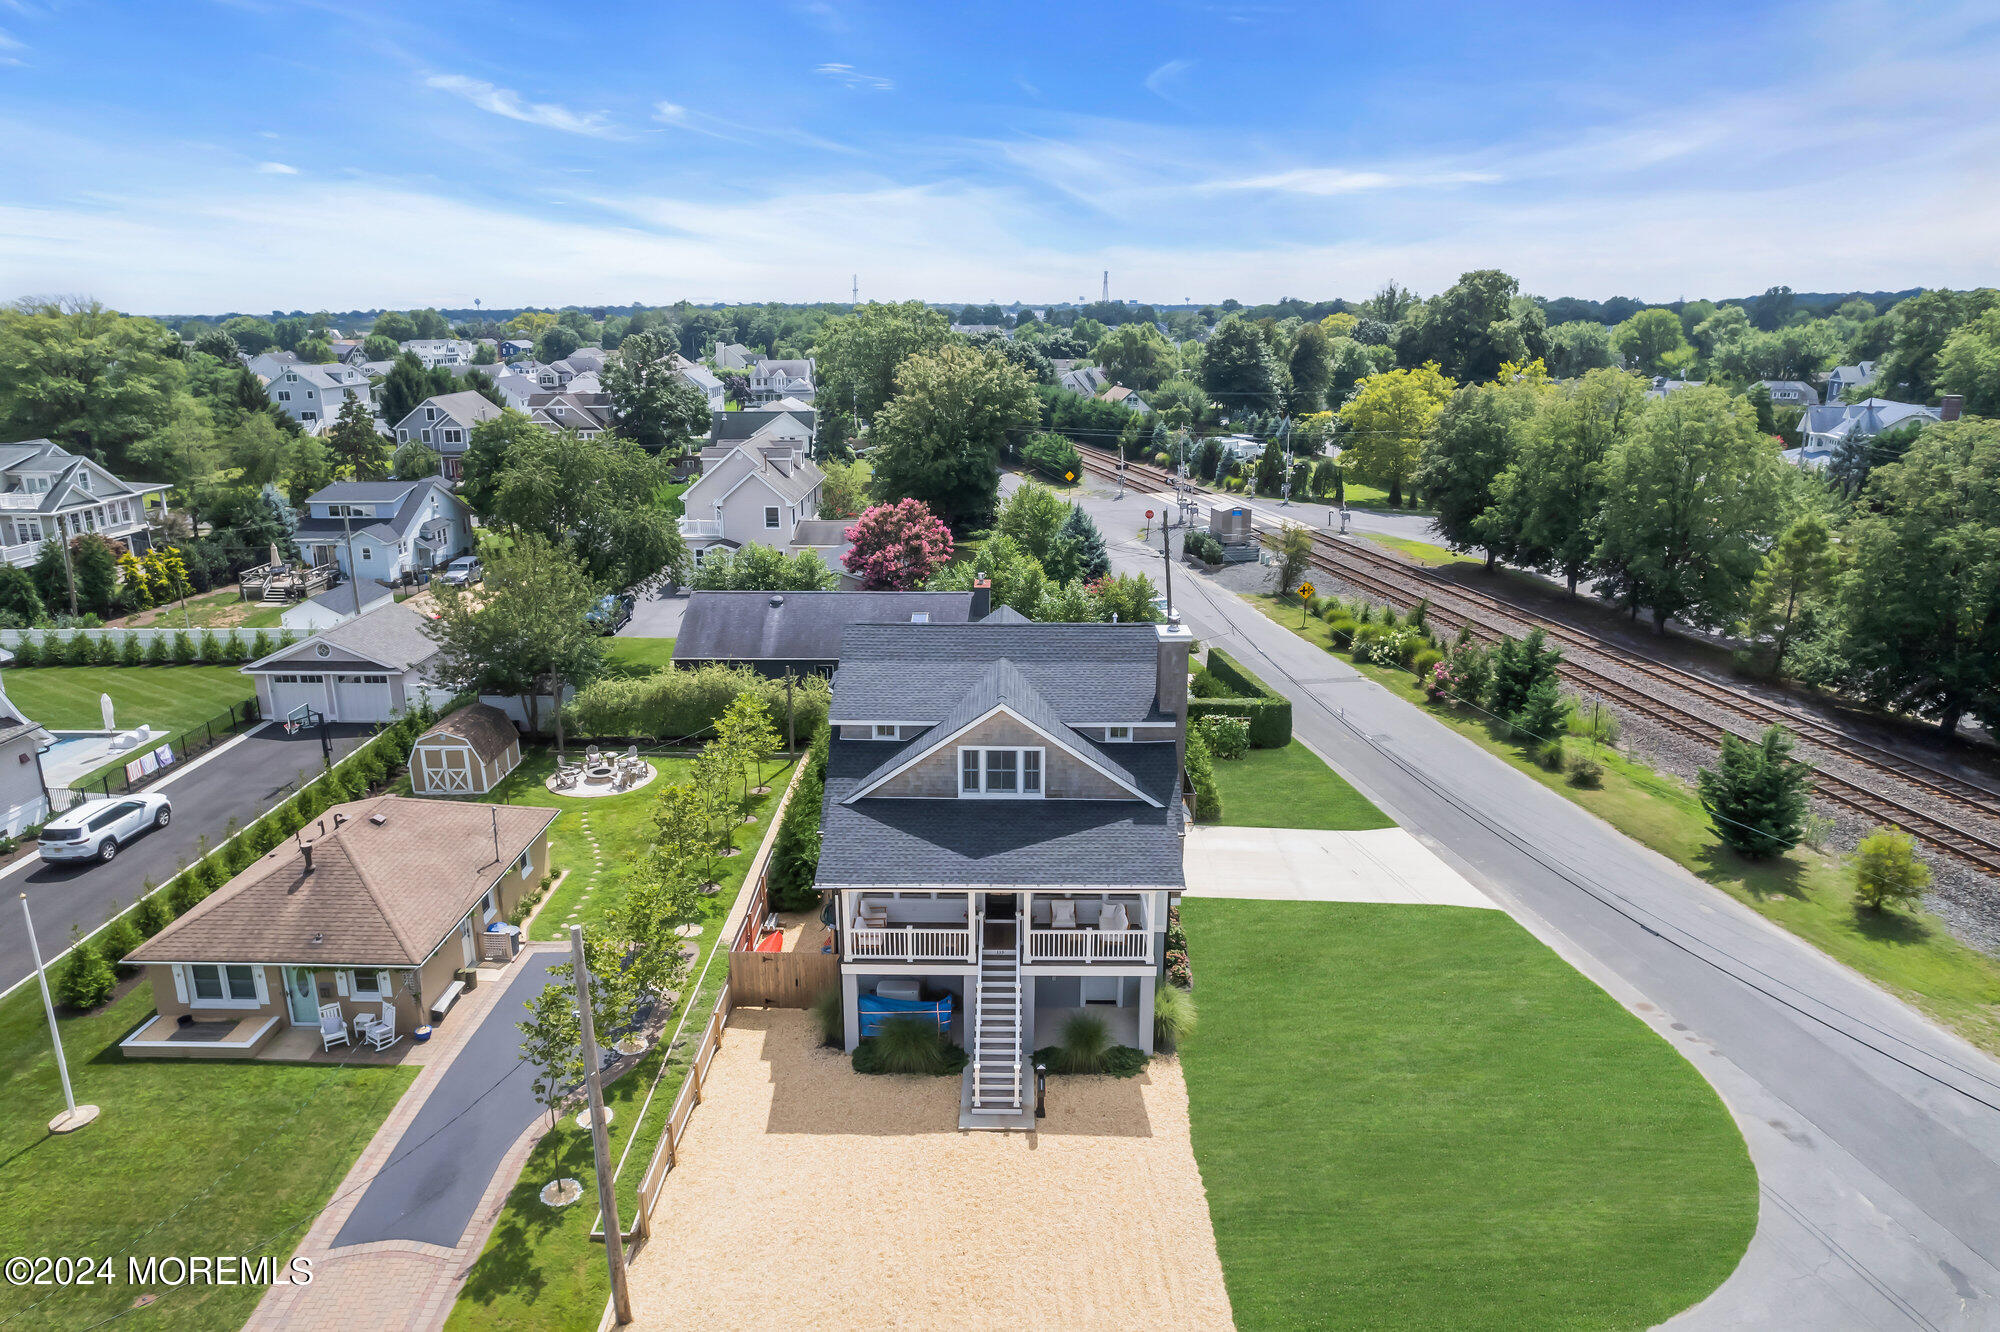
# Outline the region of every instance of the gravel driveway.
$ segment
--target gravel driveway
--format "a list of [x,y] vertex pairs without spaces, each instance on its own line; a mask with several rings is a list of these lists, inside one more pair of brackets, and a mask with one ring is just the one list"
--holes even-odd
[[857,1076],[847,1058],[819,1047],[807,1013],[745,1008],[734,1015],[655,1215],[654,1241],[637,1258],[629,1277],[637,1328],[744,1326],[987,1328],[1007,1327],[1218,1328],[1233,1326],[1203,1188],[1190,1146],[1185,1085],[1176,1059],[1160,1059],[1134,1079],[1051,1077],[1048,1115],[1039,1134],[956,1131],[960,1079]]

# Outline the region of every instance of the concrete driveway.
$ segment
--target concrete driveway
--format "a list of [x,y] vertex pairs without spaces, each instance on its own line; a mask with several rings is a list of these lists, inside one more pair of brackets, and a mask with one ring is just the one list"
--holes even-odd
[[[316,732],[286,737],[281,728],[266,724],[197,758],[184,771],[167,776],[145,789],[170,797],[174,818],[168,829],[149,832],[126,846],[110,864],[52,865],[33,857],[17,863],[5,877],[6,887],[28,895],[44,957],[52,966],[56,955],[67,948],[72,924],[91,932],[138,898],[147,880],[161,885],[196,854],[203,836],[211,848],[226,836],[231,819],[244,826],[323,769],[323,750]],[[0,913],[0,993],[32,975],[32,957],[19,911]],[[355,749],[373,728],[335,725],[330,728],[335,761]]]
[[1187,897],[1446,905],[1492,908],[1498,905],[1400,827],[1350,832],[1196,825],[1187,836],[1184,860]]
[[684,590],[671,594],[657,590],[640,596],[635,604],[631,621],[616,633],[618,637],[650,638],[677,638],[688,601],[688,593]]
[[509,1150],[537,1116],[547,1116],[532,1091],[533,1069],[521,1061],[523,1006],[548,984],[550,967],[566,959],[567,950],[553,948],[524,954],[506,987],[430,1090],[422,1106],[390,1153],[390,1165],[377,1174],[353,1207],[331,1244],[335,1248],[387,1240],[409,1240],[449,1249],[456,1246]]

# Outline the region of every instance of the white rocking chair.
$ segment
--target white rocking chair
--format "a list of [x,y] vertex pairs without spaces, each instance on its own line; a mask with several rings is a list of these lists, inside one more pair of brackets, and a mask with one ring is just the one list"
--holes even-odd
[[365,1030],[365,1035],[371,1046],[378,1051],[387,1049],[401,1039],[396,1029],[396,1015],[392,1005],[385,1003],[382,1007],[382,1016]]
[[347,1045],[352,1042],[339,1004],[325,1004],[318,1007],[319,1021],[323,1052],[337,1045]]

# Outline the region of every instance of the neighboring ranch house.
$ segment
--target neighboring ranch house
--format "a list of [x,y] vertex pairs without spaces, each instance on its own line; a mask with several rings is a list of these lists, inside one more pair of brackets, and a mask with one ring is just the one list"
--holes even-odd
[[429,686],[429,669],[439,652],[436,644],[424,633],[425,615],[405,604],[391,602],[240,668],[255,680],[261,716],[282,721],[304,706],[336,723],[367,724],[389,721],[427,700],[435,704],[449,699],[449,693]]
[[825,475],[806,455],[804,440],[765,435],[704,448],[701,455],[702,473],[682,495],[683,513],[679,527],[698,563],[706,550],[719,546],[733,549],[752,542],[782,548],[789,547],[800,523],[817,518],[820,489]]
[[479,423],[497,418],[503,409],[478,392],[469,390],[427,398],[394,426],[396,445],[416,441],[429,446],[440,455],[440,474],[455,483],[462,478],[463,455],[469,446],[471,431]]
[[1151,410],[1144,400],[1136,391],[1121,385],[1113,385],[1102,391],[1098,396],[1099,400],[1122,406],[1132,411],[1143,414]]
[[506,918],[549,868],[547,829],[558,813],[547,808],[383,796],[333,806],[128,955],[125,961],[143,967],[158,1011],[120,1044],[128,1057],[248,1058],[293,1028],[303,1028],[300,1056],[319,1051],[323,1009],[351,1033],[356,1017],[392,1015],[398,1036],[444,1019],[480,955],[480,935]]
[[811,441],[816,419],[815,409],[793,397],[732,412],[717,409],[711,413],[711,437],[718,444],[740,440],[775,430],[787,437],[807,442]]
[[336,564],[348,576],[394,583],[429,571],[472,549],[472,511],[437,477],[409,481],[337,482],[312,495],[292,536],[304,559],[312,565]]
[[166,483],[128,483],[117,478],[95,461],[73,455],[45,438],[0,445],[0,553],[12,566],[33,566],[46,540],[67,540],[93,531],[140,554],[152,548],[147,518],[147,500],[170,489]]
[[302,364],[285,366],[266,386],[267,395],[277,407],[311,434],[321,434],[333,424],[346,401],[357,398],[373,417],[372,386],[367,374],[358,367],[339,364]]
[[990,585],[983,580],[971,591],[790,591],[782,592],[697,590],[690,594],[673,651],[675,665],[686,667],[715,664],[745,665],[771,677],[811,673],[830,674],[839,663],[842,636],[852,624],[968,624],[983,619],[990,608]]
[[1767,380],[1755,381],[1767,391],[1770,402],[1775,406],[1787,406],[1809,408],[1819,404],[1819,392],[1809,383],[1799,380]]
[[833,689],[817,886],[835,897],[846,1045],[850,1050],[885,1018],[914,1008],[939,1016],[971,1056],[962,1127],[1033,1125],[1031,1051],[1054,1041],[1068,1016],[1085,1009],[1104,1018],[1115,1040],[1151,1052],[1155,988],[1162,982],[1169,907],[1182,888],[1183,752],[1191,633],[1175,619],[1163,624],[1031,623],[1009,616],[977,624],[850,625],[844,631]]
[[284,629],[299,633],[318,633],[347,622],[385,602],[393,600],[393,589],[387,584],[372,578],[350,579],[311,598],[286,607],[280,614],[280,624]]
[[520,736],[504,711],[479,702],[461,708],[438,722],[414,743],[408,765],[414,795],[459,795],[487,793],[519,765],[521,754]]

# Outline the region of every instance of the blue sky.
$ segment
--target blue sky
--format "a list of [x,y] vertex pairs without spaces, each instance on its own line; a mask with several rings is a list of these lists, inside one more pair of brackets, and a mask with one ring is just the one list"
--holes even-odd
[[1043,301],[1093,297],[1108,267],[1114,296],[1160,301],[1365,296],[1391,277],[1428,294],[1470,267],[1505,267],[1537,294],[1643,298],[1996,282],[2000,269],[2000,12],[1991,4],[1490,5],[1208,2],[1131,5],[805,3],[491,6],[183,0],[175,6],[0,0],[0,117],[9,147],[0,193],[0,296],[77,292],[146,312],[712,300],[842,300],[858,272],[864,299]]

